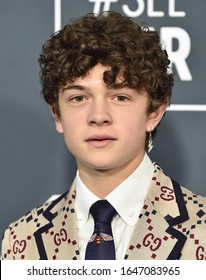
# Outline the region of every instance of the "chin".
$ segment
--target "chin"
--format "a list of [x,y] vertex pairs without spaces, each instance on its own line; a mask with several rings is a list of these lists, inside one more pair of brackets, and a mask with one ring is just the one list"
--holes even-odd
[[100,162],[102,163],[90,163],[89,166],[91,169],[98,171],[103,171],[101,172],[108,171],[114,169],[116,169],[114,168],[118,166],[112,165],[107,164],[109,163],[104,163]]

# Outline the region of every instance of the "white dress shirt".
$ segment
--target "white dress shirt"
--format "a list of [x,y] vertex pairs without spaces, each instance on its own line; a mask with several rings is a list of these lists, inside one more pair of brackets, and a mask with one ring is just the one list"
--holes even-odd
[[[112,228],[116,253],[116,259],[120,260],[124,258],[132,234],[145,200],[152,178],[154,170],[154,166],[146,153],[145,154],[143,161],[133,173],[109,194],[105,197],[116,210],[118,214],[115,217],[112,222]],[[77,219],[77,226],[79,238],[79,242],[81,259],[85,259],[85,252],[88,241],[92,235],[94,227],[94,222],[92,217],[89,212],[91,205],[95,202],[100,199],[89,190],[84,184],[79,176],[79,172],[77,170],[76,183],[76,200],[75,204]]]

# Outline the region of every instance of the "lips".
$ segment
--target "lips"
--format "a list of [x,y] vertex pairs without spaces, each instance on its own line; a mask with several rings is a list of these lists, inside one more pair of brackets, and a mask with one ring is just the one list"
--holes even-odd
[[111,145],[111,144],[115,142],[114,141],[118,140],[117,139],[109,135],[94,135],[86,139],[86,142],[91,146],[95,148],[104,148]]
[[95,135],[90,137],[85,141],[91,141],[95,140],[98,141],[111,140],[115,140],[117,139],[109,135]]

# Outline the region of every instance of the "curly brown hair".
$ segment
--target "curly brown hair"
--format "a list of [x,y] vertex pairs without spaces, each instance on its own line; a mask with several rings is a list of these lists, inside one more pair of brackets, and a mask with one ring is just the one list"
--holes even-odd
[[[134,19],[126,17],[117,12],[111,11],[96,15],[91,13],[79,19],[74,20],[59,31],[53,34],[49,40],[43,45],[39,60],[41,70],[40,75],[42,87],[42,93],[47,103],[51,105],[55,114],[59,117],[58,95],[61,88],[69,82],[73,82],[77,78],[86,75],[90,69],[99,63],[105,66],[109,66],[110,70],[104,72],[104,81],[108,87],[122,87],[126,86],[140,91],[143,90],[147,91],[150,98],[150,102],[148,108],[148,113],[153,112],[162,104],[170,101],[173,83],[173,74],[168,71],[170,62],[166,50],[162,47],[158,33],[144,26],[140,26]],[[117,78],[120,74],[123,79],[122,83],[117,83]],[[152,132],[155,136],[156,129]]]

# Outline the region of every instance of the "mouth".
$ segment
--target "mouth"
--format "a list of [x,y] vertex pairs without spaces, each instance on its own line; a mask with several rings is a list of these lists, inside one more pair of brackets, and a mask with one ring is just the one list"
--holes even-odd
[[91,146],[94,148],[104,148],[109,146],[117,140],[117,139],[109,135],[94,135],[86,139],[86,142]]

